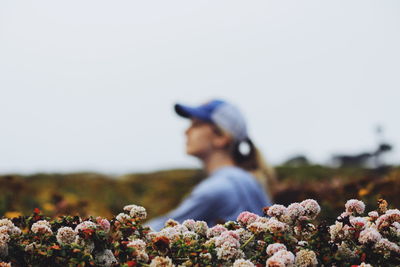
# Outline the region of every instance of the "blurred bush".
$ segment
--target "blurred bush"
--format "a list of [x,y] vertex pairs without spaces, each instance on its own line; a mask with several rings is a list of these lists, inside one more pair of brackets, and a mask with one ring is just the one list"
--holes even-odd
[[[89,215],[110,217],[118,213],[123,206],[129,204],[135,204],[143,206],[148,210],[149,218],[160,215],[176,207],[179,203],[205,175],[202,171],[194,169],[177,169],[150,173],[129,174],[118,177],[112,177],[94,173],[54,174],[39,174],[27,176],[15,175],[8,175],[0,176],[0,216],[14,217],[23,214],[30,214],[35,207],[42,209],[46,215],[55,216],[66,214],[77,215],[84,217]],[[363,200],[370,209],[374,208],[378,198],[384,198],[394,206],[400,206],[400,167],[374,169],[362,168],[334,168],[318,165],[308,165],[296,166],[280,166],[276,167],[279,182],[274,191],[274,199],[276,203],[286,205],[309,198],[313,198],[321,204],[323,212],[320,217],[332,223],[335,215],[341,212],[346,200],[354,198]]]

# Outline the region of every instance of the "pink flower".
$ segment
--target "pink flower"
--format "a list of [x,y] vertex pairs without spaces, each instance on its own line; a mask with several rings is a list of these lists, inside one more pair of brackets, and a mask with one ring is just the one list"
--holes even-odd
[[317,201],[316,201],[312,199],[308,199],[303,201],[299,204],[304,207],[305,211],[305,214],[311,218],[309,219],[313,219],[320,213],[321,209]]
[[110,228],[110,223],[107,219],[99,217],[97,217],[96,220],[98,225],[100,225],[100,226],[105,232],[109,232]]
[[245,212],[240,213],[238,217],[237,216],[237,221],[243,225],[245,226],[250,224],[256,221],[259,216],[253,213],[247,211],[243,211]]
[[188,219],[186,220],[181,224],[184,226],[188,228],[188,230],[193,231],[194,231],[196,222],[192,219]]
[[207,233],[207,237],[209,238],[219,236],[222,232],[229,231],[222,225],[218,224],[213,227],[208,229]]
[[372,211],[368,213],[368,215],[372,220],[376,220],[379,216],[378,212],[374,211]]
[[364,229],[366,225],[367,222],[365,218],[359,217],[354,217],[350,219],[350,224],[354,227],[360,229]]
[[370,227],[371,228],[366,228],[366,229],[360,232],[359,238],[359,242],[363,244],[371,243],[375,243],[381,240],[382,237],[380,233],[375,229]]
[[282,205],[275,204],[268,208],[267,215],[273,217],[279,217],[283,215],[286,211],[286,207]]
[[267,254],[271,256],[277,252],[281,250],[287,250],[286,246],[284,244],[280,243],[276,243],[268,245],[267,249],[266,250]]
[[348,200],[345,205],[346,211],[347,212],[352,213],[361,214],[364,212],[365,208],[365,204],[361,201],[354,199],[350,199],[352,200]]

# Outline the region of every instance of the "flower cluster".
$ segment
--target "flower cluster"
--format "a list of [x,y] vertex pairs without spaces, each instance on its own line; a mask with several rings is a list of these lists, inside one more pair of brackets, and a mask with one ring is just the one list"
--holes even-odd
[[314,221],[322,209],[315,200],[308,199],[298,203],[292,203],[286,207],[278,204],[264,209],[265,217],[247,211],[239,214],[236,221],[232,221],[210,227],[203,221],[188,220],[181,222],[170,219],[160,231],[153,231],[142,223],[147,216],[145,208],[135,205],[124,206],[122,213],[109,220],[99,217],[82,219],[78,217],[64,216],[50,220],[36,211],[32,216],[10,219],[0,219],[0,267],[7,266],[123,266],[183,267],[188,266],[231,266],[238,267],[273,266],[311,267],[318,266],[400,266],[400,211],[396,209],[389,209],[381,203],[376,211],[369,212],[367,216],[363,216],[365,209],[364,203],[358,200],[349,200],[345,205],[345,210],[331,226],[324,223],[319,225]]

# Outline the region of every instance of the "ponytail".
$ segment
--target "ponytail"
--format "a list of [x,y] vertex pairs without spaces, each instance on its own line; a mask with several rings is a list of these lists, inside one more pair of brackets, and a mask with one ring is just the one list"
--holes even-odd
[[235,141],[233,144],[232,151],[233,159],[236,165],[252,173],[260,183],[268,194],[272,201],[272,194],[276,185],[276,175],[274,170],[271,166],[267,164],[261,152],[257,149],[249,137],[241,141]]

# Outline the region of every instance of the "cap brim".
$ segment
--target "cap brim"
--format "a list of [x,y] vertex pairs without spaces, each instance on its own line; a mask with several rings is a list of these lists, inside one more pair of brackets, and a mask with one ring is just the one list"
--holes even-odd
[[186,118],[195,118],[206,121],[210,121],[209,115],[202,109],[198,107],[191,107],[179,104],[175,104],[174,108],[176,113],[180,116]]

